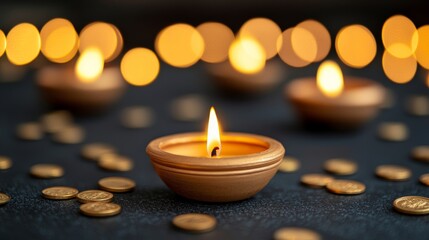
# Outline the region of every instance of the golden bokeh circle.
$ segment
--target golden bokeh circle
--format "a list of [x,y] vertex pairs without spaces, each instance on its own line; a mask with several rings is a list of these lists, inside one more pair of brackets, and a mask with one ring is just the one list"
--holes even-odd
[[233,41],[230,47],[228,52],[229,60],[233,68],[242,73],[247,74],[254,74],[262,71],[265,66],[266,60],[265,52],[263,48],[258,41],[250,37],[240,37]]
[[300,28],[305,29],[310,32],[313,36],[317,44],[317,52],[316,56],[314,60],[316,62],[323,60],[328,55],[331,48],[331,37],[329,32],[325,26],[321,23],[315,20],[310,19],[304,21],[295,26]]
[[336,36],[335,45],[337,53],[342,62],[351,67],[358,68],[362,68],[366,66],[373,61],[376,55],[377,50],[376,41],[371,31],[364,26],[355,24],[357,25],[353,25],[347,26],[341,29]]
[[425,25],[421,27],[420,27],[415,34],[418,34],[418,39],[419,39],[417,47],[415,53],[415,58],[416,56],[418,62],[423,68],[428,69],[429,69],[429,25]]
[[278,53],[283,62],[293,67],[303,67],[308,65],[312,62],[311,61],[307,61],[301,58],[296,54],[292,45],[292,43],[291,36],[294,28],[288,28],[282,33],[282,37],[278,39],[277,45],[278,51]]
[[417,47],[418,41],[418,37],[415,36],[419,36],[414,33],[417,31],[413,22],[408,18],[402,15],[396,15],[387,19],[383,25],[382,30],[382,41],[386,50],[392,55],[398,58],[407,58],[413,55]]
[[305,61],[309,62],[313,62],[316,60],[318,49],[317,42],[314,36],[311,32],[306,29],[299,27],[294,27],[291,34],[291,44],[294,51],[297,56]]
[[3,55],[6,49],[7,42],[6,41],[6,37],[3,31],[1,29],[0,32],[0,58]]
[[179,23],[177,24],[171,25],[163,29],[157,36],[155,42],[155,48],[157,52],[161,59],[171,66],[183,68],[188,67],[196,63],[202,56],[204,52],[204,42],[203,38],[199,32],[192,26],[187,24]]
[[155,53],[149,49],[143,48],[135,48],[128,51],[123,57],[121,61],[120,67],[122,75],[127,82],[133,85],[138,86],[144,86],[149,84],[155,80],[158,75],[160,68],[160,64],[158,59]]
[[225,61],[228,57],[228,50],[230,45],[234,39],[234,34],[231,29],[227,26],[221,23],[215,22],[207,22],[201,24],[196,28],[203,38],[204,39],[205,47],[204,52],[201,58],[203,61],[211,63],[217,63]]
[[40,51],[41,45],[41,41],[39,32],[37,28],[33,25],[29,23],[21,23],[12,28],[7,35],[6,40],[7,41],[6,52],[8,59],[12,64],[19,65],[24,65],[29,63],[33,61],[38,55]]
[[384,72],[388,78],[392,81],[396,83],[403,84],[408,82],[412,80],[415,75],[417,68],[417,63],[416,59],[412,56],[405,58],[397,58],[391,54],[386,50],[383,55],[382,60],[382,64]]

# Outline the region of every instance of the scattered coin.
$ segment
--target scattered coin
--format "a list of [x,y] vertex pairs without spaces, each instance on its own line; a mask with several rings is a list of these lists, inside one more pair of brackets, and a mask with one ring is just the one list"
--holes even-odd
[[214,229],[217,223],[217,222],[216,218],[210,215],[205,214],[191,213],[187,213],[189,214],[184,214],[174,217],[173,222],[172,220],[173,225],[180,229],[192,232],[206,232],[210,231]]
[[279,167],[279,171],[284,172],[294,172],[298,170],[300,166],[300,163],[296,158],[288,156],[285,156]]
[[327,190],[331,192],[336,194],[347,195],[353,195],[360,194],[364,192],[366,188],[364,184],[357,181],[349,180],[334,180],[326,185]]
[[404,196],[394,200],[393,205],[394,209],[400,212],[408,214],[418,215],[429,214],[429,198],[418,196]]
[[202,96],[195,94],[191,94],[189,95],[183,96],[179,98],[174,100],[171,104],[171,113],[174,119],[181,121],[197,121],[202,119],[206,116],[207,106],[206,100]]
[[45,178],[47,179],[52,178],[56,178],[61,177],[64,175],[64,171],[62,167],[58,165],[52,164],[35,164],[37,165],[33,165],[30,170],[30,174],[34,177],[41,178]]
[[134,181],[128,178],[120,177],[109,177],[101,179],[98,182],[99,187],[104,190],[106,191],[113,192],[126,192],[130,191],[134,189],[136,185]]
[[357,164],[349,160],[345,159],[334,158],[336,159],[331,159],[326,161],[324,164],[324,169],[329,172],[334,174],[343,175],[349,175],[354,174],[357,170]]
[[423,146],[418,146],[412,149],[411,155],[413,159],[429,163],[429,146],[425,145]]
[[303,228],[291,227],[286,227],[284,228],[278,229],[274,234],[274,239],[277,240],[320,240],[321,236],[316,232],[312,230]]
[[408,113],[417,116],[425,116],[429,115],[429,99],[427,96],[421,95],[418,95],[409,97],[407,103],[407,109]]
[[429,186],[429,173],[428,173],[421,175],[419,179],[421,183],[425,184],[425,185]]
[[381,139],[388,141],[403,141],[407,139],[408,135],[408,129],[406,125],[402,123],[398,122],[386,122],[381,124],[380,123],[378,130],[378,134]]
[[56,187],[51,187],[43,189],[42,192],[42,196],[49,199],[59,200],[63,200],[75,198],[79,191],[76,189],[71,187],[59,186],[54,186]]
[[95,202],[111,202],[113,198],[113,194],[109,192],[98,190],[88,190],[77,193],[77,197],[78,201],[82,203]]
[[322,188],[326,186],[326,185],[334,180],[332,177],[324,174],[306,174],[301,177],[301,183],[314,188]]
[[48,133],[55,133],[72,124],[73,120],[73,118],[70,112],[64,110],[61,110],[49,113],[48,113],[42,116],[41,121],[44,131]]
[[387,180],[398,181],[406,180],[410,178],[412,174],[411,175],[411,171],[407,168],[401,166],[393,165],[381,165],[376,168],[376,175]]
[[30,141],[38,140],[42,139],[43,135],[42,129],[39,123],[34,122],[31,122],[27,123],[19,124],[17,127],[17,135],[20,139],[27,140],[32,140]]
[[53,135],[53,140],[59,143],[66,144],[74,144],[81,143],[83,140],[85,136],[84,130],[80,127],[75,125],[70,125],[66,127],[57,132]]
[[111,171],[129,171],[133,168],[133,164],[132,160],[124,156],[119,155],[115,154],[103,154],[98,162],[98,166],[103,169]]
[[121,206],[117,204],[113,203],[99,202],[90,202],[83,204],[80,206],[80,210],[82,214],[93,217],[104,217],[113,216],[119,214],[121,211]]
[[100,160],[101,156],[104,154],[106,154],[115,153],[116,151],[114,147],[108,144],[102,143],[90,143],[92,144],[87,144],[83,147],[81,151],[81,155],[85,158],[89,160],[93,160],[96,161]]
[[395,97],[393,92],[391,91],[393,90],[386,89],[385,94],[384,100],[381,105],[380,108],[385,109],[392,108],[395,103]]
[[12,165],[12,162],[10,158],[5,156],[0,156],[0,170],[5,170],[9,169]]
[[121,117],[121,122],[124,127],[129,128],[142,128],[149,127],[153,122],[154,116],[153,112],[150,108],[141,106],[135,106],[131,107],[128,107],[122,110]]
[[1,205],[5,204],[11,200],[11,197],[8,195],[4,193],[1,193],[0,191],[0,205]]

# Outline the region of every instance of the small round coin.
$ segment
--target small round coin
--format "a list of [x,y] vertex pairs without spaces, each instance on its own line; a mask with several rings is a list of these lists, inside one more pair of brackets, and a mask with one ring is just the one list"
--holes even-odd
[[172,116],[175,120],[182,121],[196,121],[202,119],[206,115],[207,104],[205,99],[203,96],[196,94],[191,94],[189,95],[182,96],[176,99],[172,102],[170,107]]
[[214,229],[217,223],[217,222],[216,218],[210,215],[205,214],[193,213],[187,213],[189,214],[184,214],[176,216],[172,221],[173,225],[180,229],[192,232],[206,232],[210,231]]
[[428,162],[429,164],[429,146],[427,145],[421,145],[423,146],[418,146],[412,149],[411,153],[411,157],[416,160],[424,162]]
[[132,160],[124,156],[119,155],[115,154],[104,154],[100,159],[98,162],[98,166],[103,169],[110,171],[119,171],[123,172],[125,171],[129,171],[133,168],[133,164]]
[[44,131],[48,133],[54,133],[58,132],[69,125],[71,125],[73,121],[73,118],[70,112],[64,110],[60,110],[58,111],[57,111],[45,114],[42,116],[41,121]]
[[104,154],[108,154],[115,153],[116,151],[114,147],[108,144],[102,143],[90,143],[92,144],[87,144],[83,147],[81,151],[81,155],[86,159],[96,161],[100,160],[101,156]]
[[381,165],[376,168],[376,174],[378,177],[393,181],[403,181],[409,179],[412,175],[410,170],[407,168],[401,166],[393,165]]
[[42,128],[40,124],[36,122],[30,122],[28,123],[24,123],[17,126],[17,135],[20,139],[32,141],[38,140],[42,139],[43,135],[43,133]]
[[429,173],[427,173],[422,175],[421,175],[419,179],[421,183],[427,186],[429,186]]
[[9,169],[12,165],[12,162],[10,158],[5,156],[0,156],[0,170],[5,170]]
[[429,99],[427,96],[421,95],[416,95],[414,96],[410,96],[407,102],[407,112],[412,115],[417,116],[425,116],[429,115]]
[[392,90],[386,88],[384,99],[380,106],[381,109],[387,109],[392,108],[395,104],[395,96]]
[[70,187],[62,186],[54,186],[56,187],[51,187],[43,189],[42,192],[42,196],[48,199],[59,200],[65,200],[75,198],[78,193],[78,190],[74,188]]
[[301,183],[314,188],[322,188],[326,186],[326,185],[334,180],[332,177],[324,174],[305,174],[300,178]]
[[336,194],[345,195],[355,195],[360,194],[364,192],[366,188],[364,184],[357,181],[349,180],[334,180],[326,185],[326,187],[328,191]]
[[142,128],[149,127],[153,122],[154,116],[153,112],[150,108],[141,106],[131,106],[133,107],[128,107],[122,110],[121,117],[121,122],[124,127],[129,128]]
[[47,179],[52,178],[56,178],[61,177],[64,175],[64,171],[62,167],[58,165],[54,164],[35,164],[37,165],[33,165],[30,170],[30,174],[34,177],[41,178],[45,178]]
[[81,127],[73,125],[71,125],[64,128],[57,132],[53,135],[53,140],[59,143],[66,144],[77,144],[82,142],[85,136],[85,132],[84,131]]
[[407,140],[408,135],[408,129],[406,125],[402,123],[398,122],[387,122],[380,124],[378,130],[378,136],[382,139],[388,141],[397,141],[395,142]]
[[113,194],[109,192],[98,190],[88,190],[77,193],[77,197],[78,201],[82,203],[95,202],[111,202],[113,198]]
[[0,205],[1,205],[5,204],[11,200],[11,197],[8,195],[4,193],[1,193],[0,191]]
[[393,205],[394,209],[400,212],[408,214],[418,215],[429,214],[429,198],[418,196],[404,196],[394,200]]
[[321,236],[316,232],[312,230],[303,228],[291,227],[286,227],[284,228],[278,229],[274,234],[274,239],[277,240],[320,240]]
[[341,159],[335,158],[337,159],[331,159],[327,160],[324,164],[324,169],[328,172],[339,175],[349,175],[354,174],[357,170],[357,164],[349,160],[345,159]]
[[93,217],[104,217],[113,216],[119,214],[121,211],[121,206],[117,204],[113,203],[99,202],[90,202],[83,204],[80,206],[80,210],[82,214]]
[[134,189],[136,185],[135,181],[132,180],[128,178],[120,177],[105,177],[107,178],[100,179],[98,182],[99,187],[103,190],[111,192],[126,192],[130,191]]
[[294,172],[298,170],[300,166],[300,162],[296,158],[288,156],[285,156],[279,167],[279,171],[282,172]]

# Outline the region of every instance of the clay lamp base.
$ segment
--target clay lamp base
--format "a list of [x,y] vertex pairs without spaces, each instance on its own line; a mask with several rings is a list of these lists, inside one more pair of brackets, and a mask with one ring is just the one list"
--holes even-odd
[[215,157],[207,156],[206,146],[207,138],[203,133],[184,133],[158,138],[149,143],[146,150],[157,173],[167,186],[173,191],[186,198],[207,202],[227,202],[243,200],[253,196],[264,188],[275,174],[283,158],[285,150],[280,142],[267,137],[252,134],[236,133],[226,133],[222,135],[222,155]]
[[284,66],[278,61],[272,60],[267,62],[264,68],[261,72],[254,74],[247,74],[241,73],[234,69],[228,61],[224,62],[207,65],[207,70],[217,85],[221,88],[232,93],[238,93],[246,95],[259,95],[272,89],[280,83],[284,75]]
[[116,67],[111,67],[105,68],[102,74],[96,81],[89,83],[80,82],[75,75],[72,67],[54,66],[42,68],[37,75],[37,84],[43,96],[49,103],[63,107],[78,112],[97,112],[106,108],[115,102],[123,95],[125,88],[125,84],[121,77],[120,70]]
[[286,86],[284,92],[286,100],[291,102],[299,116],[307,123],[312,124],[314,123],[336,129],[353,129],[357,128],[371,119],[375,117],[380,107],[384,100],[385,90],[381,85],[368,79],[353,77],[345,77],[344,82],[344,88],[342,93],[338,97],[332,98],[324,96],[317,86],[316,82],[316,78],[304,78],[294,80]]

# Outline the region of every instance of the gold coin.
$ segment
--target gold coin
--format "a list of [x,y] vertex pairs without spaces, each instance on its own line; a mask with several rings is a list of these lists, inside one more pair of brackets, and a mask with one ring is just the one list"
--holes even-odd
[[380,123],[378,130],[378,136],[382,139],[388,141],[403,141],[407,139],[408,137],[408,129],[406,125],[402,123],[396,122],[386,122],[381,124]]
[[413,159],[429,163],[429,146],[425,145],[426,146],[418,146],[412,149],[411,155]]
[[429,186],[429,173],[428,173],[421,175],[419,179],[421,183],[425,184],[425,185]]
[[79,191],[76,189],[71,187],[59,186],[54,186],[56,187],[51,187],[43,189],[42,192],[42,196],[49,199],[59,200],[63,200],[75,198]]
[[334,174],[343,175],[349,175],[354,174],[357,170],[357,164],[349,160],[343,159],[329,159],[331,160],[327,160],[324,164],[324,169],[329,172]]
[[179,121],[196,121],[200,120],[205,117],[207,106],[206,100],[201,95],[193,94],[183,96],[174,100],[171,104],[170,108],[173,118]]
[[87,144],[83,147],[81,151],[81,155],[85,158],[89,160],[92,160],[96,161],[100,160],[101,156],[104,154],[114,153],[116,152],[115,148],[108,144],[102,143],[90,143],[92,144]]
[[9,169],[12,165],[12,161],[8,157],[4,156],[0,156],[0,170],[5,170]]
[[104,190],[111,192],[126,192],[130,191],[134,189],[136,185],[134,181],[128,178],[120,177],[108,177],[106,178],[100,179],[98,182],[99,187]]
[[350,180],[334,180],[326,185],[327,190],[333,193],[344,195],[353,195],[360,194],[364,192],[366,188],[364,184],[356,181]]
[[407,110],[409,114],[417,116],[425,116],[429,115],[429,98],[423,95],[415,95],[417,96],[412,96],[408,99],[407,104]]
[[30,174],[34,177],[41,178],[56,178],[61,177],[64,175],[64,171],[62,167],[58,165],[52,164],[35,164],[37,165],[33,165],[30,170]]
[[24,123],[17,126],[17,135],[20,139],[27,140],[32,140],[30,141],[38,140],[42,139],[43,135],[42,129],[39,123],[34,122],[30,122],[28,123]]
[[381,165],[376,168],[376,175],[387,180],[397,181],[401,181],[409,179],[412,175],[410,170],[407,168],[401,166],[393,165]]
[[72,124],[73,120],[72,116],[69,111],[61,110],[57,111],[46,114],[42,116],[41,121],[44,131],[48,133],[54,133],[58,132],[63,129]]
[[300,181],[304,184],[311,187],[316,188],[322,188],[326,186],[326,185],[334,180],[332,177],[324,174],[306,174],[302,176]]
[[117,204],[113,203],[99,202],[87,202],[89,203],[82,204],[80,207],[80,211],[85,215],[93,217],[104,217],[113,216],[119,214],[121,211],[121,206]]
[[100,159],[98,163],[98,166],[103,169],[111,171],[130,171],[133,167],[133,162],[129,158],[115,154],[104,154]]
[[5,204],[11,200],[11,197],[8,195],[4,193],[1,193],[0,191],[0,205],[1,205]]
[[393,92],[391,90],[387,89],[386,88],[384,99],[385,100],[381,103],[380,108],[385,109],[392,108],[395,104],[395,96]]
[[184,214],[174,217],[173,222],[172,220],[173,225],[180,229],[192,232],[206,232],[210,231],[214,229],[217,223],[217,222],[216,218],[210,215],[205,214],[191,213],[187,213],[189,214]]
[[153,124],[154,115],[151,109],[147,107],[138,106],[134,106],[132,107],[128,107],[122,110],[121,117],[121,122],[124,127],[129,128],[143,128],[148,127]]
[[320,235],[316,232],[315,231],[303,228],[289,227],[285,228],[282,228],[277,230],[274,234],[274,239],[277,240],[319,240],[321,239]]
[[287,156],[285,156],[279,167],[279,171],[284,172],[294,172],[298,170],[300,166],[300,162],[295,158]]
[[98,190],[88,190],[77,193],[77,197],[78,201],[82,203],[95,202],[111,202],[113,198],[113,194],[109,192]]
[[57,132],[53,135],[53,140],[59,143],[66,144],[74,144],[81,143],[83,140],[85,136],[84,130],[81,127],[77,126],[72,126],[70,125],[66,127]]
[[397,199],[393,202],[394,209],[400,212],[408,214],[421,215],[425,214],[429,214],[429,198],[418,196],[404,196]]

